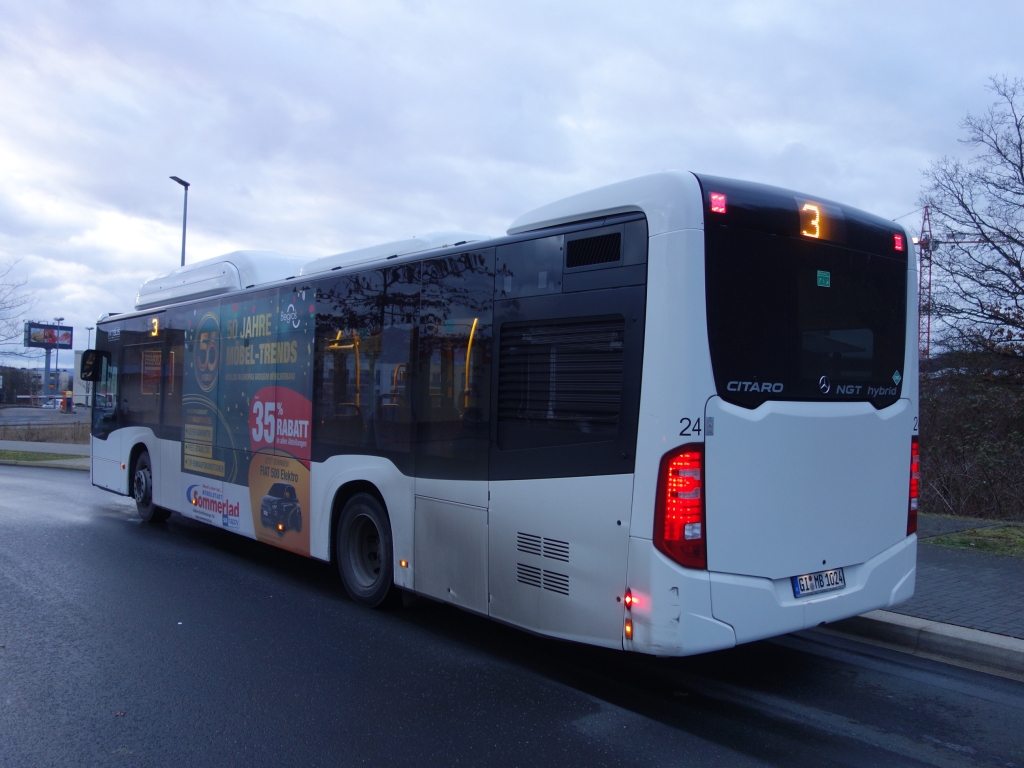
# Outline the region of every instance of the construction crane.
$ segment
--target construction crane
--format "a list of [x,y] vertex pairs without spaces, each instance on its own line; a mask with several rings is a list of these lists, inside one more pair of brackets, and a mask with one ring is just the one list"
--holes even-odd
[[938,246],[943,244],[959,246],[970,245],[1014,245],[1012,241],[1004,236],[972,237],[957,233],[951,234],[947,240],[936,240],[933,235],[929,204],[922,207],[922,220],[919,237],[912,238],[918,249],[919,287],[919,348],[921,357],[930,358],[931,324],[933,310],[932,299],[933,256]]
[[932,255],[936,244],[932,234],[930,211],[930,206],[924,205],[923,214],[919,237],[913,239],[918,248],[919,288],[919,346],[920,354],[926,359],[930,357],[930,346],[932,283]]

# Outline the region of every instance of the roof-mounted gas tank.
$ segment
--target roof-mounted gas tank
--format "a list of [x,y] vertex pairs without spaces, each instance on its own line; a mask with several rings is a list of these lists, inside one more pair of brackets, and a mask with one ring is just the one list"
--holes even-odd
[[255,285],[272,282],[298,275],[305,260],[268,251],[255,251],[247,250],[233,252],[180,267],[152,278],[143,283],[136,296],[135,310],[145,310],[173,303],[223,294]]

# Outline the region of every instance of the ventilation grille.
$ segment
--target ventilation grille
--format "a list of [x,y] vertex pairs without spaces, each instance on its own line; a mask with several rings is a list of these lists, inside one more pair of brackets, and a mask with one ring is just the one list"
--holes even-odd
[[517,550],[524,553],[540,556],[565,562],[569,562],[569,543],[565,541],[543,538],[538,535],[517,532]]
[[543,588],[563,595],[569,595],[569,579],[568,575],[558,573],[546,570],[543,570]]
[[540,588],[542,583],[542,572],[540,568],[517,563],[517,581],[524,584]]
[[615,439],[618,433],[623,378],[625,321],[622,315],[578,318],[556,322],[501,326],[498,395],[498,448],[511,449]]
[[569,241],[567,245],[566,263],[568,268],[588,266],[619,261],[621,257],[621,234],[619,232]]
[[540,556],[542,552],[542,539],[540,536],[522,533],[517,533],[517,551]]
[[567,596],[569,592],[569,575],[541,569],[537,567],[517,563],[517,581],[525,585],[543,589]]
[[569,543],[562,541],[544,538],[543,541],[543,556],[549,558],[565,562],[569,562]]

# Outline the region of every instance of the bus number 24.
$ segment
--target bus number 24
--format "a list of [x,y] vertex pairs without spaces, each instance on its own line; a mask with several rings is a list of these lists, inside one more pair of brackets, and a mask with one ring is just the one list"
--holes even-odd
[[680,420],[680,422],[683,426],[679,436],[690,436],[694,434],[699,435],[702,433],[701,420],[699,416],[695,421],[685,417]]

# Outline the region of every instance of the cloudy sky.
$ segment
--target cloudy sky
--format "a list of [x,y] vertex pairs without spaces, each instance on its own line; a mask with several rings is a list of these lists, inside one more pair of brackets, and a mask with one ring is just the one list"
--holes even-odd
[[75,326],[78,349],[100,312],[127,310],[141,281],[179,264],[182,191],[168,175],[190,180],[188,261],[243,248],[268,249],[312,258],[432,230],[459,229],[502,234],[512,219],[534,206],[599,185],[664,169],[688,169],[776,184],[839,200],[893,219],[916,208],[925,166],[940,156],[965,152],[957,142],[963,115],[984,110],[993,98],[984,88],[990,75],[1024,76],[1024,4],[1017,0],[962,2],[853,2],[762,0],[746,2],[445,2],[299,2],[288,4],[148,0],[144,3],[0,0],[0,262],[12,261],[35,301],[30,317],[44,321],[61,314]]

